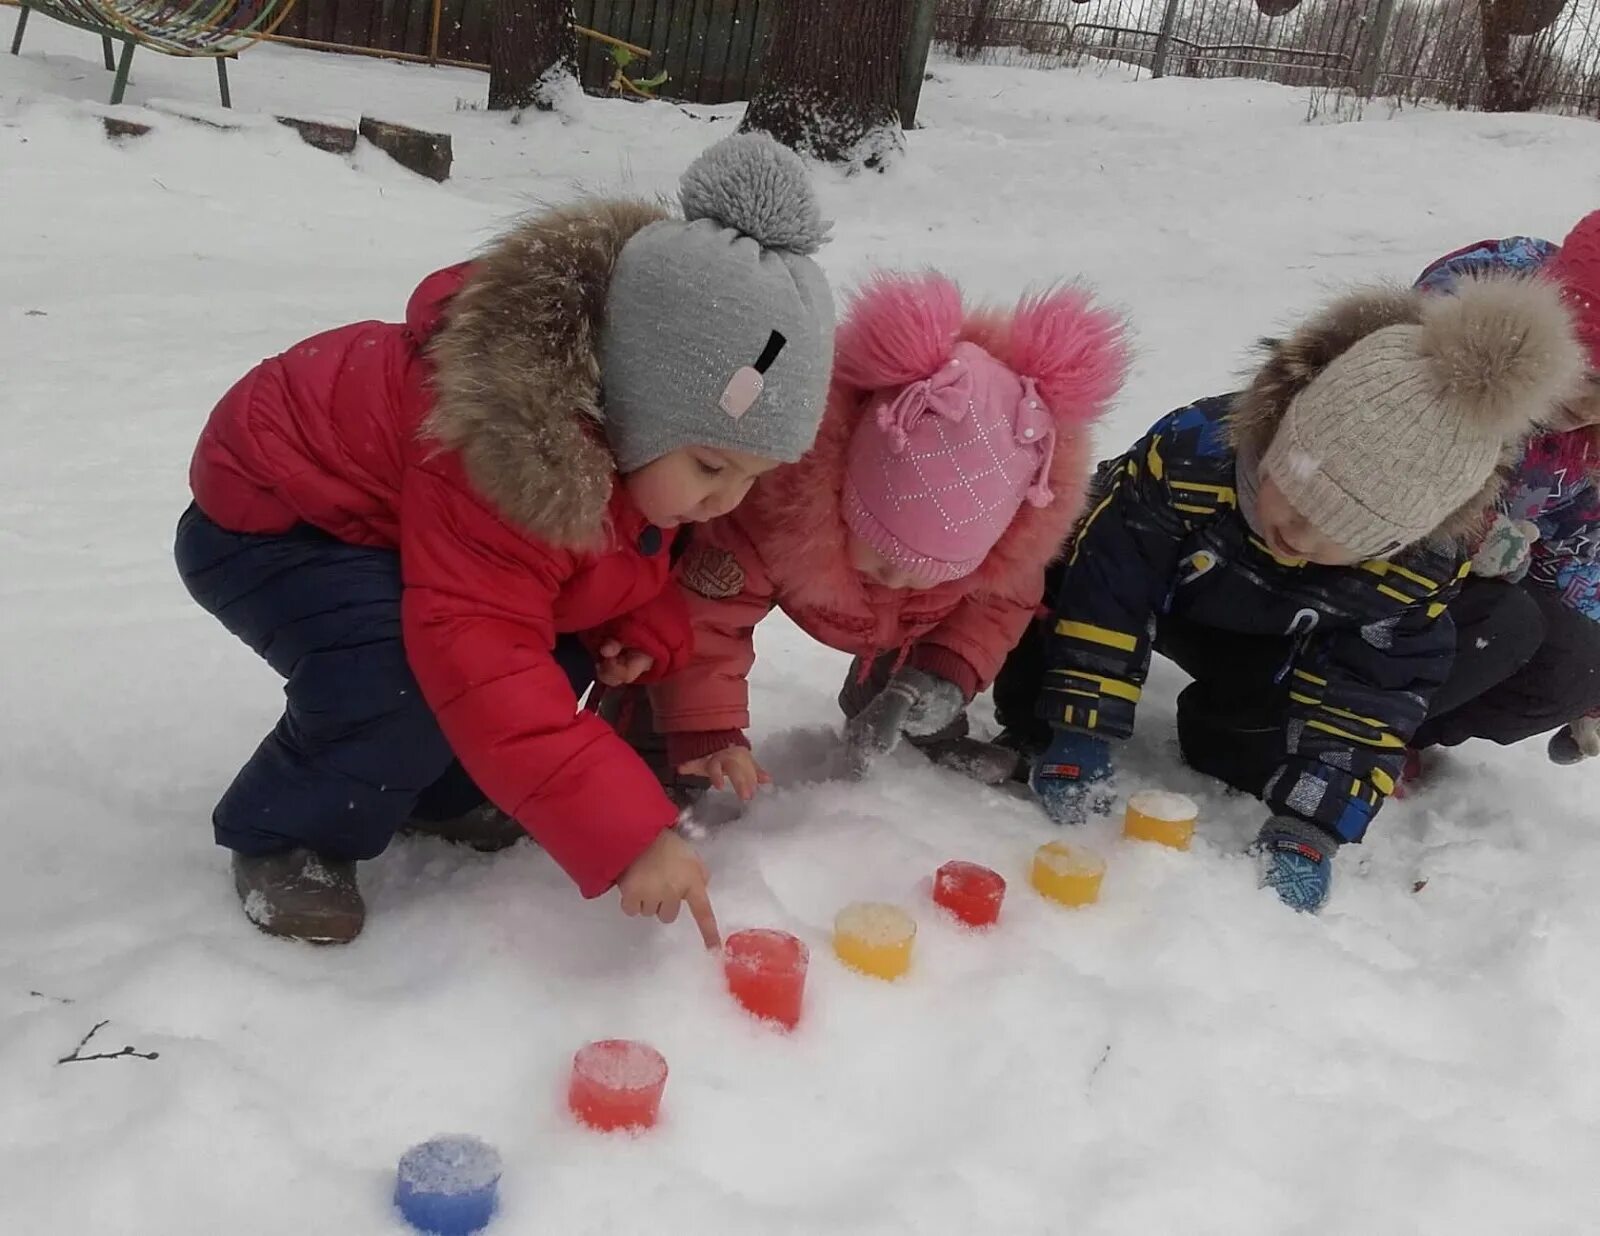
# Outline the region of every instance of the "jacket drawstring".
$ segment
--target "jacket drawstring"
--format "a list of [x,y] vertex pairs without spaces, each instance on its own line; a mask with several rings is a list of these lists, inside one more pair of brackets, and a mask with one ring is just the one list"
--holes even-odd
[[584,705],[584,710],[598,715],[603,702],[612,694],[620,691],[621,695],[616,716],[611,723],[617,733],[624,735],[629,734],[637,707],[638,693],[626,686],[610,687],[596,680]]
[[1288,657],[1273,678],[1274,684],[1281,684],[1290,672],[1294,664],[1304,650],[1318,624],[1319,616],[1316,610],[1309,608],[1302,608],[1295,615],[1286,633],[1292,638]]

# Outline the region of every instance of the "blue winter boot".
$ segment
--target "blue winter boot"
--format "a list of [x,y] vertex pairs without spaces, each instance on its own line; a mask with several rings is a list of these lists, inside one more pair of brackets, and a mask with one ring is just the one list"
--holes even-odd
[[1262,828],[1253,849],[1260,861],[1262,886],[1272,888],[1286,905],[1297,911],[1315,913],[1324,905],[1330,893],[1332,870],[1330,859],[1339,844],[1332,835],[1306,821],[1284,816],[1273,816]]

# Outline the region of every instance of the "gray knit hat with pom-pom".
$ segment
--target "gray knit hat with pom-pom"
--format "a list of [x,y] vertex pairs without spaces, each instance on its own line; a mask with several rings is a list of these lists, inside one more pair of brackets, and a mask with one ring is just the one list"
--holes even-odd
[[792,463],[810,448],[820,422],[832,363],[833,299],[825,277],[811,257],[828,236],[805,166],[798,157],[764,134],[741,134],[719,141],[694,160],[680,181],[683,218],[652,223],[633,236],[620,252],[609,287],[600,350],[607,437],[621,472],[631,472],[680,447],[705,444]]

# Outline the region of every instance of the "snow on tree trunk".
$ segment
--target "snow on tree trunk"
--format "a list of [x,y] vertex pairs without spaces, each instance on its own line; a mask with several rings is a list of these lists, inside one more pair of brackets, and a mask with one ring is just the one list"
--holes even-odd
[[506,110],[529,107],[550,110],[576,77],[576,38],[571,0],[496,0],[492,7],[490,62],[489,109]]
[[912,0],[784,0],[776,16],[762,63],[762,82],[747,110],[742,129],[765,131],[794,150],[825,161],[879,167],[902,146],[898,101],[901,60],[911,27]]

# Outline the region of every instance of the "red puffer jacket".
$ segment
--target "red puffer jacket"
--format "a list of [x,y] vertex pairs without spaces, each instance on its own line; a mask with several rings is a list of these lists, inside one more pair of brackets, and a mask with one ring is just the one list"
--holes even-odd
[[190,481],[198,505],[213,521],[236,532],[276,533],[305,522],[348,542],[398,548],[404,581],[403,628],[408,660],[454,751],[489,798],[517,818],[590,897],[604,892],[677,814],[644,764],[604,722],[578,710],[574,693],[552,654],[557,635],[578,632],[592,645],[609,636],[654,655],[658,675],[685,663],[691,638],[682,594],[668,587],[667,536],[647,524],[620,486],[600,429],[599,368],[593,345],[615,256],[633,233],[662,215],[647,205],[593,203],[533,219],[496,244],[480,261],[432,274],[412,295],[404,325],[364,322],[313,337],[248,373],[214,409],[193,458]]

